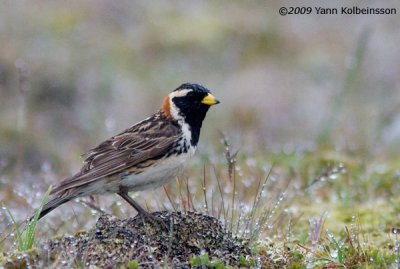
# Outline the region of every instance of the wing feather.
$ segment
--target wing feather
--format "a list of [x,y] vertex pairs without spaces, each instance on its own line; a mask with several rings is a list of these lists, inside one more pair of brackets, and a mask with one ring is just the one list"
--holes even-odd
[[136,166],[140,167],[142,163],[146,163],[147,167],[149,161],[155,161],[161,158],[175,145],[181,134],[181,130],[176,122],[166,119],[159,113],[135,125],[121,133],[103,142],[96,147],[84,154],[85,159],[84,164],[80,172],[71,177],[65,179],[57,186],[53,189],[52,194],[72,188],[88,184],[101,178],[121,173]]

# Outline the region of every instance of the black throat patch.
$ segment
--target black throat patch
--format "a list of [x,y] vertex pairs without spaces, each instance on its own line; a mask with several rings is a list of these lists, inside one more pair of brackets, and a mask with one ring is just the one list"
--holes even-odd
[[199,140],[200,132],[202,125],[202,123],[209,109],[209,106],[204,104],[198,103],[187,102],[186,97],[173,97],[173,101],[180,111],[178,111],[188,125],[191,132],[191,138],[190,143],[192,146],[196,146]]

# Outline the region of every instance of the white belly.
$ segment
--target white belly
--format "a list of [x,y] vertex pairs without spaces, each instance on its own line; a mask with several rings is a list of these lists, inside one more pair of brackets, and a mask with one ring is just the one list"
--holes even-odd
[[130,191],[138,191],[155,188],[162,186],[172,179],[180,174],[190,158],[193,156],[195,149],[191,149],[188,153],[177,156],[172,156],[169,158],[161,161],[158,165],[149,167],[143,172],[139,174],[133,174],[122,179],[120,183],[121,186],[126,188]]

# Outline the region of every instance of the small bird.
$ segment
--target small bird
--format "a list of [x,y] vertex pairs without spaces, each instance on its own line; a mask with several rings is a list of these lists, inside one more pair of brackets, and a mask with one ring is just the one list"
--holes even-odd
[[81,170],[76,174],[61,181],[50,193],[50,199],[43,207],[39,219],[61,205],[78,197],[111,193],[116,193],[134,207],[139,214],[148,215],[150,214],[129,196],[127,192],[151,189],[162,186],[175,177],[180,173],[189,159],[194,155],[199,139],[202,123],[210,107],[219,102],[208,89],[198,84],[184,83],[164,98],[161,109],[156,113],[103,142],[83,155],[85,159]]

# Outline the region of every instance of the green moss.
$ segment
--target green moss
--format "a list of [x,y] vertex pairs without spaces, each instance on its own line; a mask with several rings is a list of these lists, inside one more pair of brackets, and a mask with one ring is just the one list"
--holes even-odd
[[306,269],[306,265],[303,264],[298,262],[295,262],[293,263],[286,268],[288,269]]
[[191,257],[190,264],[193,266],[197,266],[208,265],[210,263],[208,254],[206,253],[203,254],[198,256]]
[[127,269],[138,269],[139,267],[139,262],[136,260],[133,260],[129,261],[127,265]]
[[225,266],[224,262],[220,260],[216,259],[214,259],[210,261],[208,253],[205,253],[200,255],[192,257],[189,263],[190,263],[191,266],[197,267],[197,266],[201,267],[206,266],[207,268],[222,269],[226,269],[230,268],[229,266]]
[[257,264],[256,263],[254,258],[245,258],[244,256],[240,256],[239,259],[239,265],[243,267],[253,267]]

